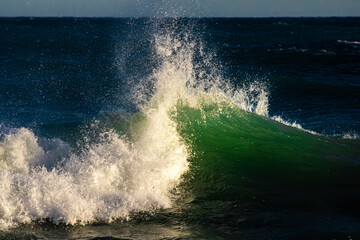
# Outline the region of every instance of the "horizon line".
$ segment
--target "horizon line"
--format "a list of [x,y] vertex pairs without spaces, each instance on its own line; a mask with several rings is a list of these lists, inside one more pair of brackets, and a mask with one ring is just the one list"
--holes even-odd
[[26,16],[0,16],[0,18],[93,18],[104,19],[108,18],[109,19],[118,19],[133,18],[137,19],[152,18],[160,18],[158,19],[165,18],[180,18],[201,19],[207,19],[212,18],[212,19],[216,18],[221,19],[219,18],[226,19],[234,19],[255,18],[360,18],[360,16],[355,16],[351,15],[345,16],[336,16],[338,15],[332,16],[333,15],[325,16],[244,16],[246,17],[240,16],[206,16],[200,17],[188,16],[170,17],[172,16],[167,17],[151,16],[50,16],[28,16],[24,15]]

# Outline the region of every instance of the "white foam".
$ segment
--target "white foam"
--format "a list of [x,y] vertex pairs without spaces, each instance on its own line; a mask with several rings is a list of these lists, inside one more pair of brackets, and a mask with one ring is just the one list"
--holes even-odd
[[[41,164],[48,167],[54,166],[59,158],[68,152],[69,146],[58,139],[43,139],[39,140],[30,130],[23,128],[16,129],[5,135],[0,143],[0,170],[19,171],[23,172],[28,171],[33,166],[37,166]],[[40,148],[38,141],[42,146]]]
[[360,45],[360,41],[355,41],[341,40],[336,40],[340,43],[341,43],[353,45]]
[[348,132],[350,133],[347,133],[343,135],[342,136],[343,139],[360,139],[360,136],[357,134],[352,132]]
[[[130,144],[121,139],[118,135],[112,132],[104,133],[101,143],[89,146],[80,154],[72,154],[64,159],[57,159],[58,163],[64,161],[61,166],[54,165],[54,152],[63,152],[65,143],[59,144],[57,150],[53,148],[47,151],[39,145],[39,141],[31,131],[23,128],[18,130],[13,134],[8,134],[0,143],[0,193],[0,228],[5,229],[20,223],[47,218],[56,223],[63,222],[67,224],[84,224],[101,219],[109,221],[122,217],[127,218],[132,211],[150,211],[154,208],[171,206],[173,196],[170,192],[179,183],[181,175],[187,170],[187,152],[185,146],[181,144],[174,128],[156,117],[159,113],[153,113],[150,117],[147,130],[136,143]],[[49,167],[48,161],[52,162],[52,167]],[[51,139],[48,144],[55,141]]]
[[296,123],[296,121],[291,123],[292,122],[289,122],[283,119],[282,117],[278,116],[274,116],[270,118],[275,121],[276,121],[285,125],[290,126],[296,128],[297,128],[306,132],[317,135],[321,135],[319,134],[314,131],[308,130],[303,128],[300,124]]

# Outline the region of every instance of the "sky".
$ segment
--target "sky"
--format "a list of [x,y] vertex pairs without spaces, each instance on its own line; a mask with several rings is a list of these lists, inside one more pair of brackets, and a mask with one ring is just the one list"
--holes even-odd
[[0,16],[66,16],[89,17],[124,17],[163,16],[179,16],[202,17],[261,17],[290,16],[360,16],[360,0],[0,0]]

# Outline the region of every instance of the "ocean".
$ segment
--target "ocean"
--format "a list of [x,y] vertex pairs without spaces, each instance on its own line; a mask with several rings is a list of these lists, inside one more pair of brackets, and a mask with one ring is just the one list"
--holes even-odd
[[247,239],[360,239],[360,18],[0,18],[0,239]]

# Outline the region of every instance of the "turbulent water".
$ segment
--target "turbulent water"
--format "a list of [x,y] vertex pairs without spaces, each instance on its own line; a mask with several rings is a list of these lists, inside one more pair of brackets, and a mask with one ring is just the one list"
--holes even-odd
[[188,19],[184,18],[145,19],[5,18],[0,20],[0,119],[0,239],[7,239],[284,239],[360,239],[360,189],[360,45],[359,18]]

